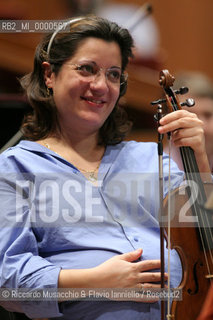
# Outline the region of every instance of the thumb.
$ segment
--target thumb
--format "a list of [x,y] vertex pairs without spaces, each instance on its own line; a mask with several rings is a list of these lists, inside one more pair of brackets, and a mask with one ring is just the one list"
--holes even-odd
[[120,258],[123,260],[130,262],[137,260],[142,254],[142,250],[143,251],[140,247],[140,249],[138,249],[134,251],[129,252],[121,255]]

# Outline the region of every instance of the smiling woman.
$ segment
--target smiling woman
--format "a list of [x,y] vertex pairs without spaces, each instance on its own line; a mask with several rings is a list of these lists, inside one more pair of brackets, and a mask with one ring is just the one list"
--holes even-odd
[[[60,129],[57,116],[57,108],[55,108],[55,102],[52,98],[53,91],[49,89],[41,76],[45,67],[46,75],[49,67],[49,74],[57,76],[61,67],[70,66],[71,71],[73,67],[70,64],[82,61],[93,64],[93,73],[96,68],[103,68],[91,59],[96,50],[102,50],[101,65],[105,59],[111,60],[113,56],[118,68],[112,70],[120,73],[116,88],[120,90],[117,99],[126,92],[126,77],[124,73],[129,57],[132,57],[131,48],[133,44],[131,37],[125,29],[118,28],[116,24],[108,25],[104,19],[101,19],[97,22],[94,18],[88,17],[71,24],[70,33],[59,33],[50,40],[52,35],[48,35],[38,47],[35,58],[35,67],[33,72],[22,79],[22,86],[26,89],[29,99],[34,107],[34,115],[29,117],[23,125],[25,136],[34,141],[42,138],[46,138],[51,132]],[[112,115],[100,130],[99,139],[102,144],[113,144],[123,140],[131,125],[126,116],[125,111],[115,104]],[[117,51],[114,57],[109,51],[110,47],[116,47]],[[43,121],[36,123],[42,107],[42,117]],[[88,44],[82,50],[82,45],[91,38]],[[107,84],[109,84],[109,74],[106,70]],[[100,79],[100,70],[96,70],[98,78]],[[110,60],[108,69],[114,66]],[[82,83],[86,82],[86,77],[82,78]],[[105,48],[100,48],[104,42]],[[78,74],[82,74],[78,67]],[[87,54],[87,48],[91,51]],[[92,97],[92,93],[89,93],[89,97]],[[77,50],[77,57],[74,57]],[[31,89],[33,87],[33,95]],[[44,113],[46,110],[46,118]],[[92,81],[91,86],[94,85]],[[40,128],[38,131],[38,124]],[[50,41],[51,47],[49,45]]]
[[[42,299],[5,300],[0,302],[6,309],[23,313],[32,318],[87,320],[135,319],[154,320],[160,318],[160,305],[156,295],[148,300],[139,292],[145,288],[160,289],[160,246],[158,217],[159,203],[156,193],[158,164],[157,147],[154,143],[127,142],[123,141],[131,125],[124,110],[118,106],[119,98],[125,93],[127,85],[126,65],[132,54],[133,41],[128,31],[107,20],[90,15],[68,22],[69,32],[56,32],[45,37],[37,47],[34,63],[34,70],[20,81],[34,110],[23,122],[22,130],[26,140],[0,154],[0,188],[1,196],[0,235],[0,287],[8,289],[15,289],[32,293],[43,289]],[[175,130],[175,142],[179,145],[185,145],[185,141],[192,147],[199,158],[199,164],[202,170],[208,171],[201,121],[194,115],[186,111],[177,111],[162,118],[159,132],[163,134]],[[178,256],[175,251],[171,257],[171,287],[177,286],[181,279],[182,272]],[[175,187],[182,182],[183,174],[172,162],[171,186]],[[168,177],[165,173],[165,196],[168,191]],[[164,156],[164,169],[168,169],[168,157]],[[74,296],[66,293],[76,292]]]
[[[121,52],[118,44],[114,42],[108,42],[104,40],[91,37],[83,41],[75,54],[63,64],[56,76],[51,70],[51,65],[47,62],[43,63],[46,86],[52,90],[55,103],[57,106],[57,111],[59,127],[67,128],[67,131],[73,131],[77,134],[88,136],[92,133],[97,133],[113,110],[120,94],[121,70]],[[102,68],[106,72],[100,72]],[[81,67],[76,69],[76,65]]]
[[[124,139],[131,126],[131,122],[127,118],[126,111],[117,104],[118,98],[126,92],[127,76],[124,71],[129,59],[132,55],[131,48],[133,44],[132,39],[127,30],[119,28],[115,23],[108,24],[107,20],[88,17],[74,19],[70,26],[70,32],[56,32],[52,35],[48,35],[38,47],[35,58],[34,71],[23,78],[21,82],[27,93],[34,110],[33,114],[28,116],[23,124],[22,129],[25,136],[30,140],[36,141],[43,145],[49,144],[50,148],[75,165],[87,171],[94,171],[100,163],[107,144],[116,144]],[[88,154],[82,158],[72,145],[76,139],[79,142],[79,138],[88,147],[80,146]],[[70,148],[74,149],[70,153]]]

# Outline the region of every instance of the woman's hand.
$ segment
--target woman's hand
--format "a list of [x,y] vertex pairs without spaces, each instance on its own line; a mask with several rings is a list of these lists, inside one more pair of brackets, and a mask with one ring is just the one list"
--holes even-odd
[[[142,289],[155,288],[160,288],[161,273],[153,270],[160,268],[160,260],[146,260],[138,262],[134,262],[142,255],[142,249],[137,250],[113,257],[95,268],[94,267],[97,281],[93,286],[99,288],[104,288],[104,291],[107,291],[107,288],[111,288],[109,291],[113,289],[116,291],[118,288],[127,290],[132,288],[136,291],[137,295],[127,299],[140,302],[153,303],[158,301],[158,297],[148,297]],[[122,289],[121,292],[121,296],[119,295],[111,298],[112,300],[121,301],[126,299],[122,297]],[[165,274],[165,280],[167,280],[167,274]]]
[[203,126],[203,122],[198,118],[196,114],[189,112],[185,110],[180,110],[170,113],[163,117],[160,121],[160,126],[158,132],[164,134],[170,132],[172,133],[172,141],[176,147],[185,146],[189,146],[193,149],[195,153],[200,154],[205,153],[205,143]]
[[207,156],[205,146],[205,140],[204,135],[203,122],[198,118],[196,114],[189,112],[185,110],[180,110],[170,113],[163,117],[160,121],[160,125],[158,129],[159,133],[163,134],[171,132],[172,142],[176,147],[180,147],[184,146],[191,147],[194,151],[198,166],[201,173],[210,173],[210,170]]
[[[161,286],[159,284],[161,276],[160,272],[152,271],[160,268],[160,260],[146,260],[138,262],[134,262],[140,257],[142,253],[142,248],[134,251],[119,255],[117,255],[108,260],[95,268],[97,279],[97,283],[94,285],[103,288],[136,288],[140,289],[144,287],[147,288],[158,288]],[[164,276],[167,277],[167,275]]]
[[[58,285],[59,288],[74,288],[80,292],[82,287],[85,293],[85,297],[90,295],[90,291],[99,292],[112,292],[112,289],[130,289],[132,288],[139,292],[139,297],[134,297],[128,299],[130,300],[148,302],[156,302],[159,298],[149,298],[143,295],[143,288],[160,288],[160,284],[161,276],[160,272],[154,271],[154,269],[160,269],[160,260],[147,260],[136,262],[140,257],[142,253],[142,248],[134,251],[119,255],[113,257],[96,267],[88,269],[67,269],[60,271]],[[109,299],[116,300],[126,300],[126,298],[114,297],[114,296]],[[167,274],[165,274],[165,282],[167,279]],[[63,302],[63,299],[59,300]]]

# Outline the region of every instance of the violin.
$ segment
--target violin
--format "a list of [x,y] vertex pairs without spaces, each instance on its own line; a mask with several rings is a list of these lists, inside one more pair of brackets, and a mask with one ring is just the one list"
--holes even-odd
[[[169,313],[167,315],[167,319],[178,320],[196,320],[201,310],[210,285],[213,281],[213,216],[205,210],[204,205],[213,188],[212,183],[203,183],[198,168],[193,150],[189,147],[179,147],[185,173],[186,184],[175,190],[170,193],[170,207],[172,207],[172,217],[170,217],[170,227],[164,225],[164,238],[168,241],[167,234],[170,233],[170,248],[176,250],[180,258],[182,266],[182,279],[178,288],[182,291],[182,296],[181,300],[173,300]],[[165,98],[151,103],[152,104],[158,104],[165,101],[169,112],[174,112],[183,108],[177,96],[182,90],[185,94],[185,87],[175,91],[172,88],[175,79],[167,69],[160,72],[159,84],[163,87]],[[163,202],[163,214],[167,216],[168,208],[168,197]],[[192,102],[188,101],[184,105]]]

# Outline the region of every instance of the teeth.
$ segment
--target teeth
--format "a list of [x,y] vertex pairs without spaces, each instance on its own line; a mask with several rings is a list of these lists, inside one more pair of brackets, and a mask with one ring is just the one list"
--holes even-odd
[[99,104],[103,102],[98,100],[97,101],[95,100],[90,100],[93,102]]
[[85,98],[85,99],[94,103],[99,104],[103,103],[103,101],[102,100],[98,100],[87,98]]

